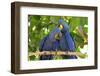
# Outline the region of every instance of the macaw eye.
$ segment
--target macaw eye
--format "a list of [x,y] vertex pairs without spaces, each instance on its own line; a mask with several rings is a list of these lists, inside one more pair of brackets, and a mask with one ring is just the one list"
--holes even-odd
[[60,31],[61,30],[63,29],[63,25],[61,23],[59,26]]

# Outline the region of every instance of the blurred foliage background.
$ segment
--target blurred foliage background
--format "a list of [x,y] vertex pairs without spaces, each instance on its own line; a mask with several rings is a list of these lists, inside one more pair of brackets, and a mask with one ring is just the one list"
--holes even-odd
[[[28,53],[30,52],[34,52],[39,51],[39,43],[43,38],[44,37],[48,34],[49,34],[51,30],[57,26],[58,22],[58,21],[60,18],[60,16],[51,16],[35,15],[28,15]],[[75,43],[75,50],[79,52],[83,52],[80,50],[84,50],[86,51],[87,49],[85,46],[87,46],[88,38],[88,18],[86,17],[82,17],[66,16],[62,16],[61,18],[69,24],[70,29],[70,33]],[[36,56],[28,56],[28,60],[39,60],[38,58],[40,57]],[[85,49],[83,48],[85,47]]]

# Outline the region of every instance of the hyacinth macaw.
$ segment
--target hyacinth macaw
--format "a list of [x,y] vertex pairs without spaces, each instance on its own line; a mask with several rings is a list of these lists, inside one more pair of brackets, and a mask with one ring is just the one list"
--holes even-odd
[[[69,30],[69,26],[68,25],[64,20],[60,19],[59,20],[59,25],[62,35],[61,39],[60,40],[60,50],[63,51],[68,51],[72,52],[75,51],[75,45],[73,40],[70,34]],[[76,59],[78,57],[74,56],[61,56],[66,59],[66,58],[71,59]]]
[[[40,43],[40,47],[39,50],[42,51],[54,51],[58,50],[59,46],[59,41],[62,36],[62,34],[59,28],[57,27],[48,34],[50,35],[48,35],[42,39]],[[41,57],[40,55],[40,60],[49,60],[53,59],[53,55],[42,55]]]

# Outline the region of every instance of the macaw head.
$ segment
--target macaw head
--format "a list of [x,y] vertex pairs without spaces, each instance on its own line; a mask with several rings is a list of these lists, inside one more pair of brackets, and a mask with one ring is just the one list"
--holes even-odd
[[49,39],[52,41],[60,40],[60,39],[62,36],[62,34],[60,30],[58,30],[60,29],[56,27],[52,32],[51,30],[51,33],[49,35]]
[[69,26],[68,25],[64,20],[60,19],[59,20],[58,25],[59,23],[58,28],[62,31],[60,32],[64,33],[69,31]]

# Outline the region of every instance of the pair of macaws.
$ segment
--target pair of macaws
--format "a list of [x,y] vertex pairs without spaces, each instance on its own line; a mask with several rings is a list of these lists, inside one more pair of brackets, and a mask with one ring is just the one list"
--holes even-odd
[[[60,19],[59,18],[58,24],[59,24],[55,29],[51,31],[51,33],[42,39],[40,43],[39,49],[41,52],[44,51],[55,51],[59,50],[64,51],[69,51],[73,52],[75,49],[75,45],[73,40],[69,32],[69,26],[68,25],[64,20]],[[53,59],[53,55],[42,55],[41,57],[40,55],[40,60],[49,60]],[[78,57],[74,56],[67,56],[63,55],[62,58],[64,59],[68,58],[66,59],[75,59]]]

